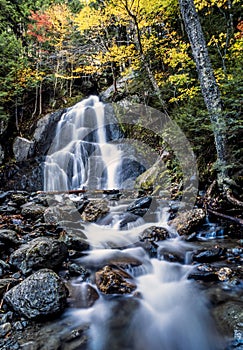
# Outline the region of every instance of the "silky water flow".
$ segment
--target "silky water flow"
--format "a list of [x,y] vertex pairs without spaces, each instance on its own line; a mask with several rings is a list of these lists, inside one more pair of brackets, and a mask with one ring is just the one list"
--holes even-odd
[[[118,259],[122,256],[125,259],[136,259],[142,263],[138,266],[126,266],[126,270],[134,279],[137,289],[135,295],[118,295],[108,296],[101,293],[95,285],[92,277],[88,282],[99,292],[99,298],[92,307],[84,308],[73,307],[67,310],[65,316],[71,318],[73,328],[82,325],[89,325],[88,338],[88,350],[218,350],[222,349],[217,333],[209,312],[208,303],[202,291],[200,291],[192,280],[186,279],[192,268],[187,262],[191,247],[183,242],[173,230],[167,225],[168,217],[168,210],[167,203],[156,201],[157,208],[154,210],[153,221],[150,222],[141,218],[135,222],[128,224],[126,229],[120,229],[119,222],[121,215],[132,201],[112,201],[110,213],[110,218],[108,222],[82,224],[91,248],[77,261],[85,266],[105,266],[110,261]],[[45,168],[45,191],[63,191],[84,188],[93,190],[98,189],[112,189],[121,187],[122,165],[124,158],[131,159],[135,156],[133,151],[130,156],[128,146],[122,151],[122,134],[115,125],[113,116],[111,121],[107,119],[104,106],[97,97],[91,96],[68,110],[62,117],[57,126],[55,138],[46,159]],[[136,246],[139,234],[152,225],[168,228],[171,237],[165,241],[159,242],[158,257],[150,258],[143,248]],[[163,260],[163,254],[168,248],[184,257],[184,263],[174,263]],[[87,290],[87,282],[81,282],[78,278],[73,280],[73,286],[79,296]]]

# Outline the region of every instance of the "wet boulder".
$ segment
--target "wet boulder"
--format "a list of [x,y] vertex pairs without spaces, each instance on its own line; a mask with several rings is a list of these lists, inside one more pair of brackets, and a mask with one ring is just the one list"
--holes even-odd
[[229,339],[231,339],[231,344],[226,348],[230,350],[237,349],[242,349],[243,339],[242,341],[243,327],[242,300],[230,300],[226,302],[221,302],[217,307],[213,309],[213,315],[220,333],[225,335]]
[[226,258],[226,254],[227,250],[228,249],[219,247],[215,247],[213,248],[208,250],[206,249],[202,250],[197,253],[193,255],[193,260],[195,261],[204,263],[218,261]]
[[[127,212],[122,214],[121,213],[120,220],[120,229],[125,229],[129,226],[127,225],[134,222],[136,222],[139,218],[140,217],[132,213]],[[142,220],[141,217],[140,220]]]
[[70,276],[74,276],[78,277],[79,281],[84,281],[86,280],[89,275],[90,277],[90,271],[89,271],[82,265],[78,263],[72,262],[68,262],[67,266],[68,270]]
[[144,197],[136,199],[129,207],[128,205],[127,211],[139,216],[144,216],[148,210],[152,202],[152,197],[148,196],[150,197]]
[[192,279],[200,281],[208,282],[217,281],[218,279],[217,273],[216,272],[216,268],[213,267],[209,265],[199,265],[193,269],[188,276],[188,279]]
[[82,283],[80,284],[70,285],[69,289],[70,297],[70,305],[71,307],[80,308],[88,308],[92,306],[99,298],[99,295],[97,291],[94,287],[87,283]]
[[14,309],[19,314],[29,319],[41,319],[61,313],[64,309],[67,301],[68,291],[65,285],[54,271],[47,269],[42,269],[28,277],[22,282],[8,291],[4,296],[4,301]]
[[151,226],[143,231],[139,236],[139,241],[142,242],[142,247],[148,252],[150,256],[154,257],[157,255],[157,251],[158,245],[156,242],[165,240],[165,239],[169,238],[169,232],[164,228],[163,227]]
[[106,265],[104,268],[96,272],[95,276],[96,282],[96,284],[101,292],[105,294],[125,294],[133,292],[136,288],[136,285],[132,282],[129,281],[133,279],[132,278],[129,274],[121,269],[110,267],[112,266]]
[[194,209],[186,211],[182,212],[179,212],[177,216],[172,220],[168,223],[176,229],[179,235],[188,235],[194,231],[200,224],[202,224],[205,219],[206,215],[205,211],[202,209]]
[[66,247],[67,245],[68,250],[82,251],[90,249],[89,248],[89,244],[87,240],[87,238],[84,233],[80,230],[73,231],[73,233],[66,232],[66,230],[62,232],[60,236],[60,241],[65,243]]
[[98,200],[100,201],[90,201],[86,206],[83,211],[81,215],[81,219],[84,221],[90,222],[94,222],[106,215],[109,211],[109,209],[107,201],[103,200]]
[[20,269],[22,273],[26,275],[34,270],[41,268],[55,268],[59,266],[64,261],[67,256],[68,251],[66,246],[64,243],[57,240],[44,237],[40,237],[33,240],[27,244],[22,245],[19,249],[13,252],[10,257],[10,264],[16,268],[16,269]]
[[141,241],[149,241],[153,242],[162,241],[168,238],[169,238],[169,233],[167,229],[163,227],[153,226],[151,226],[143,231],[140,235],[139,238]]

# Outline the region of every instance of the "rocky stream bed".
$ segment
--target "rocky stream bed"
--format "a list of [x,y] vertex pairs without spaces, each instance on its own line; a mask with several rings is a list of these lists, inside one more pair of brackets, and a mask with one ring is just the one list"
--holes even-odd
[[[147,264],[149,272],[152,268],[150,261],[156,266],[157,261],[163,261],[176,269],[188,268],[186,275],[186,283],[196,285],[197,295],[193,297],[197,301],[206,296],[207,306],[214,321],[219,339],[217,349],[227,350],[243,348],[242,287],[242,233],[239,227],[220,222],[209,221],[203,208],[196,208],[189,211],[183,210],[176,214],[181,203],[160,203],[159,208],[167,205],[168,225],[148,224],[139,231],[139,224],[151,203],[151,197],[145,197],[129,199],[105,197],[94,200],[83,196],[77,197],[74,202],[67,196],[61,196],[57,199],[49,195],[20,191],[0,192],[0,348],[4,350],[62,350],[107,349],[98,338],[94,346],[92,339],[91,322],[86,322],[82,315],[86,315],[98,304],[95,317],[102,317],[102,307],[111,303],[113,314],[108,320],[105,327],[110,330],[109,349],[139,350],[148,350],[147,345],[139,345],[139,334],[129,335],[127,328],[131,315],[135,313],[144,297],[139,287],[137,277],[147,273],[143,266]],[[94,245],[87,232],[95,231],[99,225],[107,227],[112,219],[111,213],[120,202],[124,204],[124,211],[120,215],[118,235],[122,236],[129,230],[130,224],[136,222],[137,238],[133,243],[119,245],[113,240],[104,240],[102,246]],[[99,259],[91,257],[98,249],[100,252]],[[80,323],[72,316],[80,312]],[[193,324],[189,325],[189,336],[194,332]],[[184,349],[185,347],[176,347],[167,350]],[[180,301],[189,303],[190,299]]]

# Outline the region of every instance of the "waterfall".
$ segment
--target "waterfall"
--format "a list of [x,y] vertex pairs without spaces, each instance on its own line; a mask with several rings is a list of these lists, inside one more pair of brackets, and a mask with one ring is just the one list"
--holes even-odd
[[[91,272],[90,278],[84,283],[74,279],[72,287],[80,297],[79,306],[68,309],[66,315],[72,319],[70,328],[85,326],[89,325],[87,350],[104,350],[108,349],[127,350],[218,350],[223,348],[207,306],[207,300],[193,282],[186,277],[193,268],[188,257],[194,248],[178,237],[177,233],[168,224],[169,213],[167,200],[157,198],[151,206],[151,212],[143,216],[132,214],[127,210],[132,199],[121,197],[119,201],[107,201],[111,212],[96,222],[88,223],[81,221],[81,217],[75,206],[75,228],[80,223],[80,229],[72,229],[70,218],[62,223],[65,229],[71,225],[71,232],[79,237],[81,230],[87,239],[90,249],[86,251],[78,258],[74,259],[77,264],[88,268]],[[63,115],[56,128],[56,135],[47,155],[44,170],[44,186],[46,191],[61,191],[84,188],[88,190],[102,189],[127,188],[134,185],[135,178],[154,164],[155,158],[145,153],[146,157],[152,164],[146,163],[137,155],[135,142],[126,143],[113,112],[106,110],[106,106],[94,95],[70,108]],[[104,296],[95,283],[95,271],[106,265],[114,266],[129,273],[137,289],[134,294],[128,295],[111,294]],[[169,230],[169,237],[164,240],[151,239],[151,244],[156,247],[156,257],[150,257],[145,245],[141,243],[141,233],[154,226]],[[91,307],[82,307],[87,289],[87,283],[97,292],[98,298]],[[167,253],[182,257],[182,263],[163,260]],[[124,218],[126,218],[126,229],[122,231]],[[130,265],[131,259],[140,264]],[[137,125],[137,120],[134,116],[133,125]],[[143,148],[138,143],[138,149],[142,152]],[[143,113],[149,122],[149,114]],[[125,123],[129,117],[125,113]],[[64,206],[66,198],[62,198]],[[146,127],[146,122],[140,124]],[[149,148],[146,142],[145,149]],[[70,209],[70,200],[67,207]]]
[[[55,139],[53,141],[46,158],[44,170],[44,189],[47,191],[63,191],[73,189],[78,189],[85,187],[90,190],[99,189],[110,189],[119,188],[119,170],[122,166],[122,155],[123,153],[119,144],[119,138],[122,132],[117,132],[118,126],[117,122],[113,120],[109,120],[110,116],[106,117],[104,104],[100,102],[98,96],[92,96],[80,102],[63,114],[57,126]],[[118,139],[114,141],[114,136]]]

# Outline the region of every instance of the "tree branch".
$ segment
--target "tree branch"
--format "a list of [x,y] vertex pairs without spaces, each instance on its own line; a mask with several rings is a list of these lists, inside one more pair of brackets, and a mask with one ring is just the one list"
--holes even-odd
[[209,208],[207,208],[207,211],[212,214],[218,217],[228,220],[235,222],[238,224],[243,225],[243,219],[238,218],[223,214],[213,210]]

